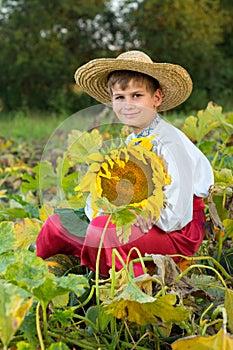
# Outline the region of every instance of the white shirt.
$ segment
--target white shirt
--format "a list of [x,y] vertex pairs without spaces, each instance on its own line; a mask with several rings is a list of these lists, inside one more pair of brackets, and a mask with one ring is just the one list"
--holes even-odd
[[[156,121],[153,121],[153,127],[149,126],[139,134],[148,134],[148,136],[155,135],[152,150],[158,154],[163,160],[168,173],[171,177],[171,183],[165,187],[164,191],[166,199],[166,207],[161,210],[159,219],[155,224],[163,230],[168,232],[180,229],[192,220],[193,210],[193,196],[203,197],[207,197],[209,188],[214,182],[214,180],[212,168],[208,160],[204,155],[188,138],[185,134],[178,129],[157,116]],[[128,142],[139,135],[131,134],[127,139]]]
[[[156,137],[152,140],[153,146],[152,151],[156,152],[158,156],[162,158],[166,169],[171,178],[171,183],[164,188],[166,206],[161,210],[159,219],[155,224],[164,231],[169,232],[181,229],[192,220],[193,210],[193,196],[203,197],[207,197],[209,188],[214,182],[214,180],[212,168],[208,160],[204,155],[180,130],[163,120],[157,115],[150,125],[137,135],[133,133],[128,136],[126,143],[137,137],[148,137],[153,135]],[[86,204],[85,211],[90,220],[93,214],[90,203],[91,199],[89,196]]]

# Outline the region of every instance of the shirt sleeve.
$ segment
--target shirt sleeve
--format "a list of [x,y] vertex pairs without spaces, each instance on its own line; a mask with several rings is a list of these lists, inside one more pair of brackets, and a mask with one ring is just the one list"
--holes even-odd
[[171,184],[167,185],[164,190],[165,198],[165,207],[161,210],[160,217],[156,224],[159,227],[164,231],[169,232],[183,228],[188,223],[192,220],[193,210],[193,196],[204,197],[208,195],[209,188],[214,182],[212,169],[208,160],[200,150],[179,130],[173,127],[167,123],[166,128],[166,133],[161,132],[159,136],[155,141],[154,150],[163,160],[168,173],[171,177]]

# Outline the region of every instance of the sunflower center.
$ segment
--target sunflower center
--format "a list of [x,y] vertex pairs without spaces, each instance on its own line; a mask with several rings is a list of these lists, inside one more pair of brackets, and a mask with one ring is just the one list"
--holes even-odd
[[111,178],[103,177],[100,178],[102,191],[101,197],[106,197],[113,205],[120,206],[136,203],[139,203],[150,196],[153,190],[152,175],[152,171],[150,165],[145,165],[135,158],[131,158],[129,161],[125,163],[124,167],[120,167],[115,161],[113,167],[108,169],[111,174]]

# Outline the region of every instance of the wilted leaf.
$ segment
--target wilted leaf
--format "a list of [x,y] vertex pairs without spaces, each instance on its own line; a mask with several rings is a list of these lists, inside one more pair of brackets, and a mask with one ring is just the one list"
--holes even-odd
[[0,337],[3,345],[7,346],[15,333],[18,329],[24,319],[25,316],[32,304],[33,298],[26,298],[25,293],[24,296],[22,292],[18,287],[8,283],[5,284],[1,283],[0,286]]
[[183,339],[180,339],[172,343],[172,349],[175,350],[232,350],[233,348],[233,336],[232,336],[228,334],[224,331],[224,328],[221,328],[219,332],[216,334],[212,336],[207,337],[201,336],[195,336],[187,337]]
[[224,228],[221,220],[219,216],[218,209],[217,211],[216,205],[213,199],[213,195],[215,191],[215,187],[213,186],[210,191],[209,195],[207,199],[209,208],[209,212],[211,219],[212,223],[213,221],[214,226],[222,230],[224,230]]
[[13,222],[1,222],[0,225],[0,243],[1,241],[0,248],[0,254],[7,252],[14,249],[14,226]]
[[29,248],[32,243],[35,243],[36,239],[37,236],[40,230],[42,225],[37,219],[32,219],[26,218],[21,221],[15,224],[14,229],[15,227],[15,241],[14,248],[16,249]]
[[135,283],[130,280],[127,285],[124,291],[119,295],[115,297],[112,301],[107,302],[103,305],[107,307],[107,313],[113,314],[117,318],[122,318],[127,317],[128,321],[135,322],[141,325],[145,325],[151,323],[156,322],[156,319],[152,312],[152,305],[155,299],[152,297],[146,294],[139,289]]
[[[170,256],[165,256],[158,254],[146,254],[147,257],[151,257],[153,259],[154,267],[154,273],[152,270],[151,262],[149,262],[150,266],[151,274],[160,280],[163,284],[167,286],[174,287],[174,289],[179,290],[183,295],[187,293],[189,294],[192,292],[197,290],[197,288],[191,280],[186,276],[184,276],[175,283],[175,281],[182,272],[178,266]],[[147,267],[147,262],[145,262],[145,263]]]
[[156,299],[146,294],[140,289],[139,289],[135,283],[130,280],[125,289],[121,294],[117,296],[111,301],[104,304],[108,307],[107,313],[113,314],[117,318],[122,318],[126,317],[131,322],[135,322],[140,325],[144,325],[157,322],[157,317],[163,320],[166,324],[171,322],[178,323],[184,320],[188,317],[190,310],[184,307],[176,305],[176,295],[172,294],[162,296]]
[[142,289],[147,295],[151,295],[152,297],[152,282],[155,280],[152,275],[151,277],[149,274],[143,274],[133,279],[140,289]]

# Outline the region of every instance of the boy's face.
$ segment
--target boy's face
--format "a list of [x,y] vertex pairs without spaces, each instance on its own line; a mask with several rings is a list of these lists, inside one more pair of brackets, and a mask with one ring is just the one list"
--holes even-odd
[[145,82],[138,82],[132,79],[129,83],[125,90],[121,89],[117,82],[112,88],[112,101],[113,109],[120,121],[126,125],[133,127],[134,132],[137,134],[151,123],[155,117],[157,111],[157,107],[161,104],[162,100],[162,93],[160,89],[157,89],[152,95],[147,89]]

